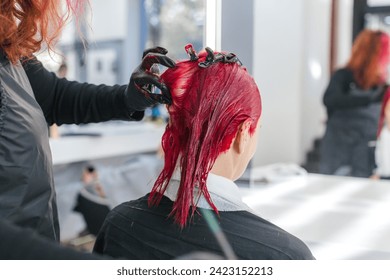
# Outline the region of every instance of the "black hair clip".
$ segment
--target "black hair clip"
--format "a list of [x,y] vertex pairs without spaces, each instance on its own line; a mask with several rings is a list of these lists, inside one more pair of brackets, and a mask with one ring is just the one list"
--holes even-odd
[[207,47],[205,49],[207,53],[207,55],[205,61],[198,64],[200,68],[206,68],[217,62],[228,63],[236,63],[240,66],[242,66],[242,63],[235,54],[231,53],[223,54],[225,53],[220,53],[214,54],[213,50],[211,48]]
[[187,53],[190,57],[190,60],[193,61],[197,60],[200,58],[197,55],[195,50],[194,49],[192,44],[187,44],[185,47],[185,49]]
[[241,66],[243,65],[242,63],[237,56],[233,53],[229,53],[223,56],[223,62],[226,63],[236,63]]
[[208,47],[205,48],[207,54],[206,58],[204,62],[201,62],[197,65],[202,68],[206,68],[215,63],[215,57],[214,53],[212,49]]

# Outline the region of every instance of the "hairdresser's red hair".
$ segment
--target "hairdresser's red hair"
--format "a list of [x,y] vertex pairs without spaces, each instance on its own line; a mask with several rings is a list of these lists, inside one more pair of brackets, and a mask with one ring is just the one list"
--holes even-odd
[[11,62],[15,63],[22,58],[27,59],[32,57],[33,53],[41,49],[42,44],[45,43],[48,49],[52,48],[71,12],[78,14],[82,12],[84,4],[88,0],[66,0],[65,10],[63,11],[62,1],[58,0],[1,0],[0,7],[0,47]]
[[246,69],[236,63],[226,63],[218,62],[206,68],[199,67],[198,63],[205,60],[206,52],[199,54],[199,61],[186,61],[178,62],[176,67],[165,71],[162,75],[163,80],[170,90],[173,102],[168,108],[170,120],[162,139],[162,145],[165,155],[165,165],[154,185],[149,200],[149,206],[157,205],[161,199],[176,167],[180,167],[181,179],[176,199],[171,213],[174,217],[175,222],[182,226],[186,224],[188,216],[194,214],[195,206],[189,214],[191,205],[196,206],[198,197],[194,197],[194,186],[198,188],[213,209],[218,212],[210,197],[206,184],[208,174],[218,156],[229,148],[241,124],[249,118],[253,120],[249,133],[253,134],[261,114],[261,100],[259,91],[253,78],[247,73]]
[[382,103],[380,115],[378,126],[377,138],[378,137],[379,137],[382,130],[384,126],[385,120],[385,109],[388,102],[390,102],[390,86],[386,91],[384,96],[382,100]]
[[359,33],[353,44],[351,57],[347,65],[347,68],[351,69],[358,86],[364,89],[368,89],[372,87],[385,83],[385,79],[383,71],[387,64],[389,59],[389,36],[385,33],[381,31],[375,31],[366,29]]

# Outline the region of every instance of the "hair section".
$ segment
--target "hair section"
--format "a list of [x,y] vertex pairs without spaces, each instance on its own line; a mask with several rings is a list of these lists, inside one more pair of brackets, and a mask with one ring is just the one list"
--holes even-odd
[[[176,67],[165,71],[162,75],[162,79],[169,89],[172,96],[172,104],[168,106],[170,120],[162,139],[162,145],[165,155],[165,163],[163,169],[155,183],[150,196],[149,205],[158,205],[176,168],[180,170],[181,178],[176,200],[171,213],[174,217],[175,222],[182,226],[186,225],[188,216],[192,216],[195,211],[195,207],[190,211],[191,206],[195,206],[199,196],[203,195],[213,209],[218,212],[210,197],[206,184],[208,174],[218,156],[229,148],[241,124],[249,118],[253,120],[249,133],[253,134],[261,114],[261,101],[260,94],[255,82],[245,69],[236,63],[229,63],[217,62],[205,68],[199,67],[198,64],[206,60],[206,52],[200,52],[198,60],[189,60],[178,62]],[[199,190],[198,195],[194,195],[195,187]]]

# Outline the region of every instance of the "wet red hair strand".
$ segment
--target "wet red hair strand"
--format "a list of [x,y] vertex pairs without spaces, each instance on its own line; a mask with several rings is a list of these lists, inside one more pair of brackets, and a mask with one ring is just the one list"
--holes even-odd
[[168,108],[170,121],[162,138],[162,145],[165,155],[165,163],[163,169],[155,183],[149,198],[149,206],[158,205],[173,175],[175,168],[179,167],[181,177],[176,199],[171,213],[176,223],[183,227],[187,224],[188,217],[193,215],[196,208],[190,206],[196,206],[199,197],[194,195],[195,186],[208,202],[213,210],[218,213],[207,189],[206,182],[209,173],[219,155],[229,149],[232,142],[241,124],[250,117],[253,121],[249,132],[253,134],[261,114],[261,103],[260,94],[255,82],[245,69],[236,63],[216,63],[206,68],[199,67],[198,63],[205,60],[206,53],[202,52],[198,61],[186,61],[178,62],[175,68],[166,70],[161,77],[170,90],[173,102]]

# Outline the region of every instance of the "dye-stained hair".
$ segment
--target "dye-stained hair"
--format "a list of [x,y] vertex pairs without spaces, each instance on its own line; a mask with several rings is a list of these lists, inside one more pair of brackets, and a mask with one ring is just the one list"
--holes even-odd
[[383,83],[385,82],[385,71],[389,58],[389,36],[385,33],[381,31],[375,31],[366,29],[359,33],[359,34],[356,38],[352,47],[352,51],[351,56],[347,65],[347,68],[351,69],[358,86],[364,89],[368,89]]
[[382,130],[384,126],[385,122],[385,111],[387,103],[390,102],[390,88],[388,88],[385,93],[384,98],[383,96],[382,102],[380,116],[378,124],[378,128],[377,137],[379,137]]
[[58,0],[1,0],[0,7],[0,47],[11,63],[16,63],[18,60],[31,58],[35,52],[39,51],[44,43],[49,50],[52,50],[56,40],[59,36],[64,25],[72,13],[76,16],[76,21],[83,11],[84,7],[88,0],[68,0],[64,1]]
[[194,214],[196,204],[199,197],[194,195],[194,188],[198,187],[199,195],[202,194],[217,214],[218,210],[212,201],[206,185],[208,175],[219,155],[228,150],[241,124],[248,119],[252,120],[250,131],[251,136],[255,132],[256,126],[261,114],[262,107],[260,93],[256,84],[245,68],[236,63],[227,63],[217,62],[206,68],[198,67],[199,62],[205,61],[206,53],[202,51],[199,55],[199,60],[193,61],[189,60],[178,62],[176,67],[165,71],[162,75],[162,79],[169,89],[172,96],[172,104],[168,106],[170,119],[162,139],[162,146],[165,156],[165,163],[163,169],[155,183],[149,198],[149,206],[158,205],[176,168],[179,168],[181,176],[180,184],[171,214],[177,224],[183,227],[186,225],[188,218]]

